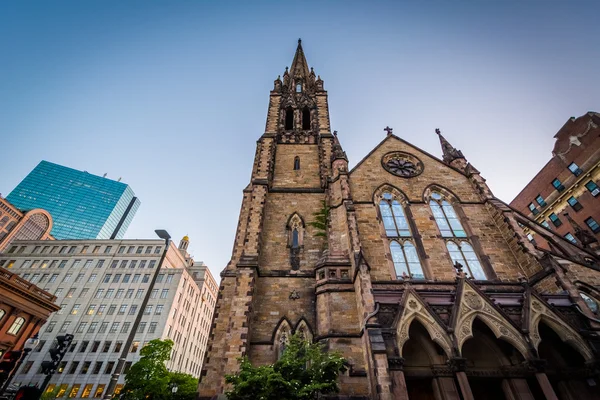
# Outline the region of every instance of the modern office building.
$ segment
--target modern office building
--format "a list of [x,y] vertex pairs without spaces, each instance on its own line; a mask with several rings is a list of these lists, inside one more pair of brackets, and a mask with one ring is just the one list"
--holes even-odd
[[596,112],[589,112],[577,118],[571,117],[554,136],[556,140],[550,160],[546,164],[521,191],[510,204],[513,207],[545,227],[547,230],[531,230],[527,232],[529,239],[542,248],[559,247],[560,245],[550,239],[547,231],[552,231],[574,243],[586,247],[594,247],[600,236],[600,114]]
[[[22,385],[42,383],[44,376],[40,372],[41,362],[49,359],[48,351],[57,335],[73,334],[75,338],[59,369],[50,382],[49,388],[60,387],[61,395],[67,394],[71,398],[87,398],[102,397],[144,297],[164,249],[164,240],[64,240],[60,241],[29,241],[15,242],[0,258],[0,265],[10,266],[10,271],[54,294],[61,309],[50,318],[40,331],[40,344],[23,364],[13,381]],[[170,338],[175,342],[171,359],[167,364],[168,369],[199,376],[204,355],[218,288],[205,264],[192,262],[186,252],[187,239],[178,247],[171,243],[128,357],[125,371],[140,358],[140,350],[146,342],[158,338]],[[119,378],[117,390],[123,387],[125,375]]]
[[23,213],[3,198],[0,196],[0,253],[9,246],[12,241],[17,240],[54,240],[50,233],[52,228],[52,217],[47,211],[40,209],[32,209]]
[[127,184],[66,167],[43,160],[18,185],[6,198],[12,204],[18,209],[24,212],[35,209],[47,210],[53,218],[52,235],[57,239],[122,239],[141,202]]

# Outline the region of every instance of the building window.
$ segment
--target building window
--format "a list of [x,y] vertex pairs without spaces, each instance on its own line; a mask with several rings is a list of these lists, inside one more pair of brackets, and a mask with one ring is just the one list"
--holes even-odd
[[148,333],[155,333],[157,326],[157,322],[151,322],[149,326]]
[[451,204],[447,201],[437,192],[433,192],[429,203],[438,227],[443,237],[465,237],[467,236],[454,209]]
[[87,322],[81,322],[78,326],[76,333],[84,333],[86,328],[88,324]]
[[164,305],[160,304],[162,305],[157,305],[155,311],[155,315],[161,315],[164,308]]
[[54,329],[56,325],[56,322],[54,321],[51,322],[50,321],[46,327],[45,332],[49,333],[53,332]]
[[560,180],[557,178],[555,178],[552,182],[553,187],[557,190],[557,191],[562,192],[565,188],[562,184]]
[[564,239],[565,238],[571,242],[575,244],[577,244],[577,241],[575,237],[569,232],[568,233],[564,235]]
[[581,292],[580,291],[580,295],[590,309],[594,314],[598,314],[600,309],[600,308],[597,301],[585,293]]
[[168,274],[166,278],[166,283],[171,283],[173,279],[174,275],[175,274]]
[[306,107],[305,107],[302,112],[302,128],[303,130],[307,130],[311,129],[311,119],[310,110]]
[[540,214],[539,213],[539,211],[533,203],[529,203],[528,207],[532,213],[534,215]]
[[113,322],[110,328],[109,333],[116,333],[118,330],[120,323],[118,322]]
[[544,200],[542,196],[540,195],[538,195],[535,200],[536,200],[537,203],[542,207],[546,206],[547,204]]
[[585,221],[585,222],[590,229],[595,233],[596,233],[600,232],[600,226],[596,220],[592,217],[588,217]]
[[407,220],[404,214],[402,207],[398,201],[394,199],[390,193],[384,193],[380,202],[379,207],[387,237],[410,237],[411,235]]
[[575,197],[571,196],[567,201],[572,208],[576,211],[578,211],[582,209],[584,207],[578,201]]
[[301,93],[302,91],[302,86],[301,82],[298,82],[296,85],[296,93]]
[[127,333],[129,331],[131,324],[130,322],[124,322],[123,327],[122,325],[121,333]]
[[390,249],[397,279],[403,279],[408,277],[418,279],[423,279],[425,278],[417,253],[416,249],[412,243],[408,240],[401,243],[399,241],[393,240],[390,244]]
[[102,322],[101,324],[98,332],[101,333],[105,333],[108,327],[109,322]]
[[168,295],[169,290],[167,289],[163,289],[160,296],[161,299],[165,299],[169,296]]
[[145,251],[145,254],[151,254],[153,246],[152,248],[152,246],[148,246]]
[[577,176],[581,175],[583,171],[580,169],[576,163],[573,162],[569,164],[568,169],[576,176]]
[[[102,398],[104,392],[105,384],[99,384],[96,389],[95,393],[94,394],[94,398]],[[94,372],[95,374],[99,373],[100,369],[98,369],[98,372]],[[100,368],[102,364],[100,361]]]
[[117,315],[124,315],[126,311],[128,305],[126,304],[122,304],[120,307],[118,313],[117,311]]
[[13,335],[17,335],[21,329],[25,322],[25,319],[22,317],[17,317],[7,332],[9,334]]
[[[86,384],[84,387],[81,398],[89,398],[90,395],[92,391],[93,385],[94,384]],[[89,365],[88,368],[89,370]],[[87,368],[86,371],[87,373]]]
[[99,347],[101,342],[99,341],[94,341],[91,348],[90,352],[94,353],[98,351]]
[[113,341],[105,341],[102,350],[102,352],[105,353],[109,352],[112,342]]
[[130,351],[132,353],[136,353],[139,347],[140,343],[139,341],[134,341],[132,344]]
[[108,309],[107,314],[108,315],[113,315],[116,309],[116,305],[112,304],[111,304]]
[[464,241],[458,244],[448,240],[447,244],[447,248],[454,264],[459,263],[466,269],[465,273],[469,276],[477,280],[485,280],[487,279],[482,267],[471,245]]
[[64,333],[67,332],[69,327],[71,323],[70,321],[65,321],[62,325],[60,329],[59,330],[60,333]]
[[597,196],[600,194],[600,189],[596,183],[592,181],[590,181],[585,184],[585,185],[587,189],[591,192],[592,196],[596,197]]
[[550,221],[552,222],[555,227],[558,227],[562,225],[562,221],[559,218],[555,213],[551,213],[549,216]]
[[300,170],[300,159],[297,155],[294,160],[294,170]]
[[290,107],[289,107],[285,109],[285,130],[293,130],[294,120],[294,110]]

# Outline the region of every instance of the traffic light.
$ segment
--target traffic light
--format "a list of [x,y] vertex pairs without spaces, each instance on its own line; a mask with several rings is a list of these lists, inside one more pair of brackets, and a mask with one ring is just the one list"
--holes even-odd
[[41,369],[43,374],[50,375],[54,373],[68,349],[74,337],[74,336],[70,334],[58,336],[56,338],[56,345],[52,348],[49,351],[52,361],[43,361],[41,364]]

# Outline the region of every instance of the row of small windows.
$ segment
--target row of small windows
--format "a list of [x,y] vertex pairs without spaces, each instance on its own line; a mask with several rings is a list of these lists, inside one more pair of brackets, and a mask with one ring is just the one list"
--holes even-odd
[[[386,192],[382,196],[379,206],[382,221],[387,237],[394,238],[390,242],[390,251],[396,274],[397,279],[424,279],[425,277],[416,247],[410,238],[412,237],[411,230],[402,206],[390,193]],[[467,235],[452,205],[437,192],[432,192],[429,204],[442,237],[447,238],[458,238],[446,242],[447,249],[454,264],[461,264],[468,276],[478,280],[485,280],[486,276],[473,248],[469,242],[459,238],[466,238]]]
[[[595,182],[590,180],[585,185],[586,189],[593,195],[591,196],[597,197],[600,193],[600,189]],[[552,182],[552,186],[559,192],[565,191],[565,187],[559,179],[555,178]],[[576,176],[581,175],[583,171],[574,163],[571,163],[567,168]],[[544,208],[547,204],[543,197],[539,193],[534,200],[540,208]],[[534,202],[531,202],[528,206],[533,215],[537,215],[540,211]],[[572,197],[568,200],[571,205],[571,201],[578,201]]]
[[[304,107],[301,111],[301,130],[311,130],[311,115],[309,107]],[[285,130],[291,130],[295,129],[295,120],[294,115],[295,115],[293,107],[287,107],[285,110]]]
[[[30,254],[75,254],[79,246],[74,245],[72,246],[54,246],[49,245],[45,246],[35,246]],[[120,254],[160,254],[162,247],[160,246],[135,246],[119,246],[117,253]],[[15,253],[19,254],[24,253],[28,246],[12,246],[8,251],[9,254]],[[78,253],[85,254],[90,253],[90,245],[83,245]],[[97,254],[101,251],[101,246],[92,246],[91,254]],[[104,249],[103,254],[110,254],[114,247],[108,244]]]
[[[68,260],[24,260],[20,267],[21,268],[36,269],[55,269],[53,268],[63,269],[67,266]],[[113,260],[109,268],[127,268],[132,269],[136,268],[143,269],[145,268],[152,269],[156,266],[157,260]],[[16,260],[10,260],[7,264],[7,260],[0,260],[0,266],[10,269],[14,267]],[[69,268],[78,268],[83,260],[79,259],[75,259]],[[93,260],[89,259],[82,265],[83,269],[92,268]],[[97,260],[94,268],[103,268],[106,260]]]

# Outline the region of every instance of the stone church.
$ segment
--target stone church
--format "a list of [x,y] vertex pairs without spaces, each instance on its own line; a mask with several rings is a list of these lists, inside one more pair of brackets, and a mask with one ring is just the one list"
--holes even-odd
[[[290,68],[275,80],[270,95],[265,132],[258,138],[250,183],[245,187],[231,260],[221,274],[221,284],[199,388],[199,399],[215,399],[228,390],[223,376],[237,371],[240,357],[247,356],[254,365],[275,363],[290,335],[298,332],[347,358],[347,370],[339,378],[340,393],[327,399],[434,399],[438,400],[503,399],[600,399],[600,312],[600,259],[596,241],[580,247],[527,218],[494,196],[478,170],[436,130],[441,143],[442,159],[407,142],[387,128],[387,137],[351,169],[336,132],[330,126],[328,99],[323,80],[308,66],[300,40]],[[525,229],[537,231],[553,244],[544,249],[526,239]],[[318,212],[328,213],[326,232],[311,224]]]

